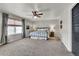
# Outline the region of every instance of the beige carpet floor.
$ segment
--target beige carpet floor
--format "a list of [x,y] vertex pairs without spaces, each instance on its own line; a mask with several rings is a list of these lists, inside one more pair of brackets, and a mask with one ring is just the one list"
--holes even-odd
[[60,40],[35,40],[26,38],[26,39],[19,40],[15,42],[12,42],[6,45],[2,46],[0,46],[0,55],[3,56],[73,56],[73,55],[70,51],[69,53],[63,44],[62,44]]

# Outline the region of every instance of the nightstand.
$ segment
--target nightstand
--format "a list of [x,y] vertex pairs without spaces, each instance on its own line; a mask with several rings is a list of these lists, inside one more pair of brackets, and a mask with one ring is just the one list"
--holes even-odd
[[55,39],[55,37],[54,32],[50,32],[49,35],[49,39]]
[[54,37],[54,32],[50,32],[49,37]]

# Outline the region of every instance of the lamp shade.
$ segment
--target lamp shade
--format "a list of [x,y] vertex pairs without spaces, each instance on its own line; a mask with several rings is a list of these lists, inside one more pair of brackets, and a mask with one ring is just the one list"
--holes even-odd
[[50,30],[51,32],[56,30],[54,29],[55,27],[55,25],[50,25]]

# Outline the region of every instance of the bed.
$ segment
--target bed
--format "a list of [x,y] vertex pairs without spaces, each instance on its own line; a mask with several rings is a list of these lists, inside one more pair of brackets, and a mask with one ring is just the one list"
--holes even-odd
[[30,38],[33,39],[42,39],[47,40],[48,38],[48,27],[40,27],[42,28],[37,28],[37,30],[30,33]]

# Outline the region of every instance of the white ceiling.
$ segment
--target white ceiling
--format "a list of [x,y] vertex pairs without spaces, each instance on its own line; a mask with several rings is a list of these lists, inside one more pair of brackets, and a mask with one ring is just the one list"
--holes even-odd
[[70,5],[74,4],[72,3],[36,3],[38,4],[34,3],[36,4],[32,3],[0,3],[0,10],[3,11],[14,14],[27,19],[33,20],[32,10],[37,9],[42,12],[43,12],[44,15],[40,18],[39,19],[49,20],[50,19],[55,19],[61,15],[59,14],[63,14],[62,13],[66,8],[67,7]]

